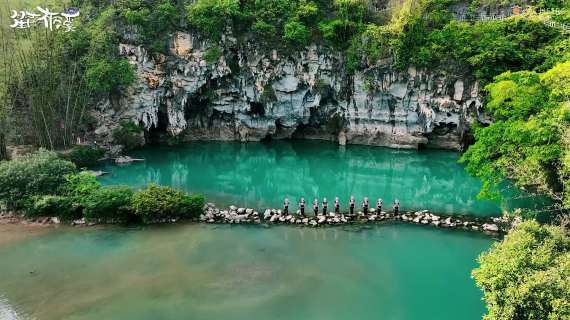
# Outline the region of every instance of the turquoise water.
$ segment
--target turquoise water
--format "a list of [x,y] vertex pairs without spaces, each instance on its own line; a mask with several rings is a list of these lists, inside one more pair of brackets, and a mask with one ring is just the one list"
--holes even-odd
[[124,184],[139,187],[152,183],[172,186],[186,190],[205,194],[209,200],[221,205],[233,204],[261,209],[268,207],[281,207],[284,196],[289,198],[295,210],[299,197],[304,196],[308,203],[312,203],[313,197],[327,197],[330,203],[338,195],[345,206],[350,195],[354,195],[359,203],[364,196],[370,197],[375,204],[375,198],[382,197],[387,207],[396,198],[400,199],[403,209],[428,209],[439,213],[454,214],[499,215],[503,208],[519,205],[513,201],[501,203],[475,200],[482,184],[479,180],[468,175],[458,161],[459,153],[431,150],[420,151],[402,150],[363,146],[350,146],[342,147],[331,143],[319,141],[280,141],[268,143],[237,143],[199,142],[177,147],[151,147],[132,152],[132,156],[146,159],[146,161],[125,166],[107,165],[101,169],[111,173],[101,180],[107,184]]
[[475,258],[492,243],[491,239],[476,233],[453,232],[418,226],[389,224],[365,229],[336,228],[316,229],[285,227],[270,228],[237,226],[182,225],[142,228],[60,228],[54,231],[0,244],[0,315],[16,312],[19,319],[129,320],[184,319],[202,320],[223,319],[247,320],[286,319],[391,319],[395,320],[416,319],[480,319],[485,310],[481,295],[470,276],[471,269],[476,266]]

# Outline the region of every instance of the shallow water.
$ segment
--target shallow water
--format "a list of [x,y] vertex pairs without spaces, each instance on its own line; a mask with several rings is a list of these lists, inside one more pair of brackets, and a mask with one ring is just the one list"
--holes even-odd
[[248,319],[395,319],[480,319],[485,310],[481,295],[470,276],[477,255],[490,246],[492,239],[479,234],[456,231],[446,231],[418,226],[387,224],[364,229],[344,228],[313,229],[289,227],[274,227],[270,228],[237,226],[185,225],[126,229],[117,227],[96,229],[63,228],[0,247],[0,314],[19,314],[20,319],[134,320],[155,319]]
[[112,173],[101,180],[107,184],[123,184],[140,187],[153,182],[205,194],[209,200],[221,205],[233,204],[254,207],[261,210],[267,207],[281,207],[284,197],[289,197],[294,211],[300,195],[310,204],[315,196],[328,198],[331,204],[337,194],[345,207],[350,195],[354,195],[359,203],[364,196],[368,196],[374,205],[378,197],[382,197],[387,208],[396,197],[401,201],[403,209],[428,209],[439,213],[454,214],[499,215],[504,208],[522,205],[513,201],[501,203],[475,200],[482,184],[479,180],[468,175],[458,162],[459,154],[454,152],[430,150],[421,151],[401,150],[364,146],[343,146],[321,141],[278,141],[269,143],[247,143],[198,142],[178,147],[151,147],[132,152],[132,156],[146,159],[146,161],[125,166],[107,165],[101,169]]

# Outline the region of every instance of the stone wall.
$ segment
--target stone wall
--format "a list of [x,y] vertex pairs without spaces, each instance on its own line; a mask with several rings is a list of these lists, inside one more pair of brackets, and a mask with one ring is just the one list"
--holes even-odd
[[146,128],[148,138],[155,136],[174,136],[183,141],[194,140],[221,140],[258,141],[264,139],[302,138],[337,141],[342,144],[362,144],[406,148],[416,148],[423,145],[437,148],[460,149],[470,124],[479,118],[481,102],[478,96],[478,84],[470,77],[432,70],[418,70],[412,67],[404,71],[395,70],[389,61],[381,61],[353,74],[346,73],[343,55],[313,44],[302,51],[286,54],[273,50],[263,50],[251,44],[239,44],[232,37],[224,37],[217,46],[222,53],[217,59],[211,45],[190,34],[178,33],[173,36],[169,54],[151,57],[143,47],[121,44],[119,50],[129,60],[136,70],[137,81],[119,96],[100,103],[94,115],[97,120],[96,139],[112,144],[112,130],[123,120],[138,122]]

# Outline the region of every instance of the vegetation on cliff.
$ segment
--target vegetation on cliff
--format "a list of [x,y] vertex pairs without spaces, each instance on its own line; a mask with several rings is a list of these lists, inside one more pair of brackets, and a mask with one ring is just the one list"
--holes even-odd
[[569,96],[567,91],[570,86],[570,61],[557,65],[543,74],[532,71],[506,72],[496,77],[494,82],[484,87],[488,94],[486,109],[495,121],[487,126],[475,126],[474,133],[476,142],[463,154],[462,161],[466,163],[466,168],[470,173],[483,179],[484,185],[481,196],[493,198],[498,197],[501,184],[506,177],[514,182],[517,186],[549,195],[565,208],[570,205],[569,176],[570,165]]

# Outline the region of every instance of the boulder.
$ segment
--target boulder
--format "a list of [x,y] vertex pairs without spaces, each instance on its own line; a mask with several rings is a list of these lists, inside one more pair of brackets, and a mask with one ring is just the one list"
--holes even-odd
[[499,231],[499,227],[495,224],[491,224],[487,223],[482,225],[483,230],[488,231],[497,232]]

